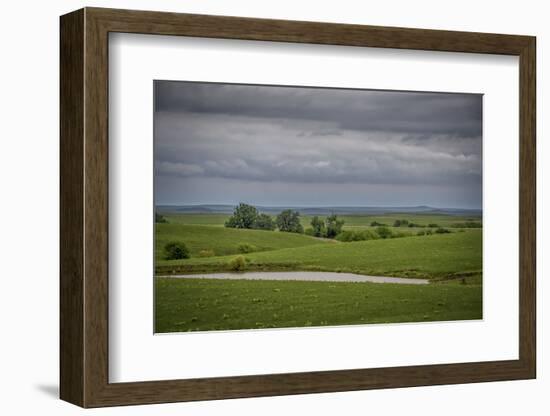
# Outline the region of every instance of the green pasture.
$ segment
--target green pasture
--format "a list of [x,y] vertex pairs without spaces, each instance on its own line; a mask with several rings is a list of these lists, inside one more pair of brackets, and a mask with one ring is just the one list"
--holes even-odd
[[165,244],[171,241],[183,241],[189,249],[192,256],[198,256],[201,250],[212,250],[216,256],[222,256],[239,253],[239,245],[246,243],[252,245],[258,251],[274,250],[299,247],[307,245],[326,244],[334,244],[334,242],[314,238],[299,234],[258,230],[240,229],[199,225],[187,225],[179,223],[161,223],[155,225],[155,256],[157,263],[162,264],[163,248]]
[[155,332],[171,332],[273,328],[406,322],[482,319],[482,290],[480,285],[449,285],[441,284],[417,285],[329,282],[271,281],[156,278],[155,293],[156,303]]
[[[396,218],[422,225],[433,223],[450,229],[452,233],[350,242],[342,242],[277,231],[249,230],[222,227],[228,216],[216,214],[165,214],[168,223],[155,223],[155,306],[155,332],[170,332],[292,327],[476,319],[482,318],[482,228],[452,229],[450,224],[481,219],[441,215],[410,215],[394,214],[383,216],[343,216],[346,229],[369,228],[372,221],[392,225]],[[348,272],[366,275],[428,278],[432,282],[427,285],[411,285],[337,282],[197,279],[189,278],[182,279],[161,277],[172,274],[231,272],[230,261],[241,255],[245,258],[245,271],[317,271]],[[164,260],[163,248],[165,244],[173,241],[182,242],[189,248],[190,259]],[[391,228],[394,232],[415,233],[414,227]],[[250,252],[242,253],[241,245],[246,245]],[[302,219],[308,227],[310,218],[306,217]]]
[[[283,237],[303,237],[303,239],[291,239],[296,244],[290,248],[283,247],[275,249],[245,254],[248,270],[299,270],[349,272],[368,275],[439,278],[480,274],[482,269],[481,254],[482,234],[480,230],[471,230],[467,232],[458,232],[447,234],[352,242],[347,243],[331,242],[293,234],[267,231],[257,231],[251,234],[262,233],[264,238],[264,247],[273,246]],[[187,273],[229,271],[229,262],[235,255],[200,258],[196,257],[182,260],[166,260],[158,259],[156,265],[157,273]],[[181,234],[180,239],[196,249],[195,241]],[[222,239],[205,240],[217,248]],[[220,231],[220,235],[231,229],[210,227]],[[240,233],[242,243],[249,234]],[[180,226],[182,230],[193,229],[192,226]],[[258,240],[246,240],[250,242]]]

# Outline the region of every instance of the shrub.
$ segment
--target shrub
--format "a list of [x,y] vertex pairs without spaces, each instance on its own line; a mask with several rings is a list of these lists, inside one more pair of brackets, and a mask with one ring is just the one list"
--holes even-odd
[[374,227],[381,226],[386,226],[386,224],[377,222],[378,221],[374,221],[370,223],[370,226]]
[[439,225],[434,223],[430,223],[429,225],[428,223],[428,227],[433,228],[438,228],[439,226]]
[[377,226],[376,232],[380,238],[384,239],[389,238],[391,238],[392,234],[392,231],[388,228],[383,226],[379,226],[378,228]]
[[190,257],[189,251],[186,245],[182,242],[168,242],[164,247],[165,259],[170,260],[185,259]]
[[338,241],[344,242],[357,241],[355,238],[355,232],[346,230],[347,231],[343,231],[336,236],[335,239]]
[[[365,230],[360,233],[365,236],[366,236],[365,240],[372,240],[379,239],[380,237],[378,233],[374,231],[369,230]],[[390,232],[391,234],[391,229]]]
[[230,270],[235,271],[244,271],[246,267],[246,261],[244,256],[240,255],[230,260],[228,264]]
[[314,236],[314,232],[313,228],[309,227],[305,229],[304,234],[310,236]]
[[239,252],[244,254],[249,253],[256,251],[257,251],[257,247],[248,243],[243,243],[238,245],[238,250]]
[[378,235],[370,230],[352,231],[348,230],[344,230],[337,235],[335,239],[342,242],[347,242],[360,241],[378,239]]
[[421,230],[417,232],[417,236],[422,236],[426,235],[426,232],[423,230]]
[[198,257],[211,257],[215,256],[215,252],[213,250],[207,249],[205,250],[201,250],[198,255],[200,256]]
[[426,229],[426,235],[432,235],[433,234],[432,230],[428,229],[427,231]]
[[440,234],[450,233],[452,231],[449,231],[449,230],[445,228],[440,227],[435,230],[435,233]]

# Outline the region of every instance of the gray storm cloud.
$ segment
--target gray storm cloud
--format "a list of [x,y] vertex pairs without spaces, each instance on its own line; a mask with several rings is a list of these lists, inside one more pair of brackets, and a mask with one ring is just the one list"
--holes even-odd
[[[337,190],[338,202],[325,197],[324,204],[373,204],[372,196],[357,201],[357,189],[364,189],[366,196],[375,186],[379,194],[381,185],[400,192],[389,199],[380,194],[375,201],[406,205],[416,203],[471,207],[481,207],[482,149],[482,95],[353,90],[156,81],[155,86],[155,191],[157,203],[195,203],[230,202],[208,196],[207,182],[222,181],[241,199],[259,203],[267,201],[261,190],[268,192],[276,188],[282,204],[296,203],[296,198],[281,191],[281,183],[298,192],[301,186],[305,195],[315,189]],[[423,201],[417,200],[410,195],[422,195]],[[215,185],[211,192],[221,193]]]

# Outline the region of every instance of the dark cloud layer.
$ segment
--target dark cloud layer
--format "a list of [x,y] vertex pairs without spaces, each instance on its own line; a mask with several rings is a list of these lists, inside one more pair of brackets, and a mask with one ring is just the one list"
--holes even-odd
[[[312,200],[319,200],[317,193],[322,189],[328,194],[338,195],[338,200],[322,199],[326,205],[353,203],[372,205],[392,200],[394,204],[410,205],[417,196],[422,195],[421,203],[480,208],[481,204],[481,162],[482,100],[481,95],[376,91],[197,83],[157,81],[155,85],[155,133],[156,199],[158,203],[225,203],[232,199],[261,203],[268,200],[265,194],[276,191],[281,204],[291,204],[309,193]],[[402,197],[378,195],[374,204],[371,193],[375,187],[378,194],[384,185],[389,192],[398,192]],[[223,180],[224,188],[213,185],[215,181],[206,179]],[[283,192],[281,184],[293,189],[293,194]],[[357,200],[358,189],[365,191],[365,198]]]
[[316,120],[333,122],[343,129],[394,132],[415,134],[421,137],[433,134],[444,134],[459,137],[481,136],[481,97],[475,94],[454,94],[399,92],[338,89],[260,86],[172,82],[157,82],[156,89],[156,103],[158,111],[178,111],[213,114],[242,115],[264,118]]

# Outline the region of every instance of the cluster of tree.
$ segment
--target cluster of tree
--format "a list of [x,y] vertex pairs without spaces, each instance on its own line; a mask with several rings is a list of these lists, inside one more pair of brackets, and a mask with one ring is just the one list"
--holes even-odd
[[[395,221],[393,225],[395,227],[403,227],[407,226],[411,228],[423,228],[427,227],[432,228],[440,228],[438,224],[432,223],[431,223],[426,226],[427,225],[418,224],[411,222],[405,219],[399,220],[400,219],[396,220]],[[474,224],[472,223],[462,223],[465,224]],[[465,225],[464,226],[465,228],[469,228]],[[475,227],[471,226],[473,227],[471,228],[477,228]]]
[[300,222],[300,216],[299,212],[288,209],[283,211],[273,219],[270,215],[263,213],[259,213],[256,207],[241,202],[234,210],[233,215],[225,222],[225,226],[231,228],[255,229],[262,230],[274,230],[277,228],[281,231],[285,232],[304,233],[303,227]]
[[393,226],[395,227],[408,226],[409,224],[408,220],[404,219],[400,220],[401,219],[397,219],[396,221],[395,219]]
[[338,219],[337,214],[330,214],[324,221],[320,218],[318,216],[314,216],[311,221],[311,228],[307,229],[307,234],[317,237],[330,238],[334,238],[340,234],[342,230],[344,224],[344,220]]
[[281,212],[276,218],[276,224],[280,231],[286,232],[301,233],[305,232],[301,224],[300,219],[300,213],[297,211],[293,211],[288,209]]
[[225,226],[231,228],[253,229],[266,230],[274,230],[276,226],[271,216],[258,212],[257,208],[251,205],[240,203],[234,210],[233,215],[225,222]]
[[337,215],[333,214],[329,216],[325,219],[326,225],[326,237],[329,238],[335,238],[342,230],[342,228],[344,224],[344,220],[342,220],[338,219]]
[[[264,230],[275,230],[277,227],[281,232],[304,233],[304,229],[301,223],[299,212],[289,209],[284,210],[277,215],[274,220],[271,216],[259,212],[256,207],[241,202],[234,210],[233,215],[225,222],[225,226],[231,228],[255,229]],[[316,216],[311,220],[311,228],[305,231],[309,235],[326,238],[334,238],[341,233],[344,221],[339,219],[337,215],[331,214],[324,220]]]

